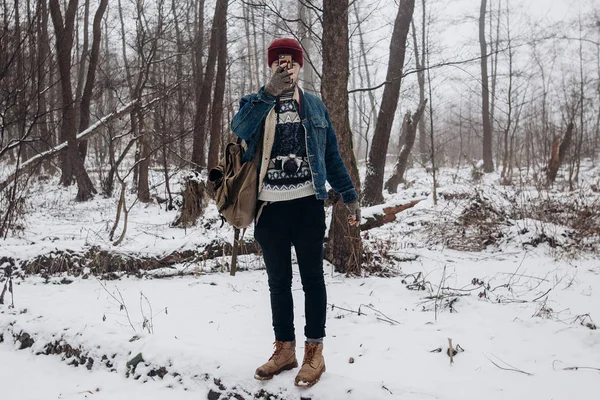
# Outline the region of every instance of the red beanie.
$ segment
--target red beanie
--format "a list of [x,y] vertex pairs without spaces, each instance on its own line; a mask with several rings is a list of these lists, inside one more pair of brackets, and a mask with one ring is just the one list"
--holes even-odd
[[268,63],[269,67],[278,59],[279,54],[291,54],[293,61],[297,62],[302,68],[303,64],[303,52],[302,48],[299,43],[295,39],[291,38],[282,38],[280,39],[275,39],[271,44],[268,49]]

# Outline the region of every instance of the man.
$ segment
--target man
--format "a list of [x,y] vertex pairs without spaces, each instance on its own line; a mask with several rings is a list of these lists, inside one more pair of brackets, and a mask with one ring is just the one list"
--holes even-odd
[[[243,97],[240,102],[240,109],[231,122],[232,131],[246,142],[247,148],[243,158],[245,162],[259,156],[259,193],[254,235],[262,249],[268,277],[275,342],[275,350],[270,359],[256,370],[255,379],[268,380],[282,371],[298,367],[295,351],[294,315],[293,311],[291,245],[295,247],[305,299],[305,342],[303,363],[295,379],[295,385],[307,387],[314,385],[325,370],[325,362],[322,354],[325,331],[327,297],[323,273],[323,241],[326,228],[324,202],[327,198],[326,181],[339,193],[350,212],[349,223],[354,226],[360,223],[360,210],[356,191],[339,152],[336,135],[326,107],[318,97],[303,91],[298,87],[298,74],[303,65],[303,51],[296,39],[275,39],[268,49],[268,62],[273,72],[269,82],[255,93]],[[262,150],[257,154],[258,145],[262,143]]]

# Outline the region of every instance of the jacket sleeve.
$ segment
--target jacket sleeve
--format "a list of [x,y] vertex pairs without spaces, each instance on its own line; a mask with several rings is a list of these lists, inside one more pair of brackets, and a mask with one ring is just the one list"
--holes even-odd
[[264,86],[258,92],[243,97],[240,101],[239,106],[239,110],[232,119],[231,124],[231,128],[234,133],[243,140],[248,140],[252,138],[258,130],[264,119],[275,103],[277,98],[264,91]]
[[346,204],[358,199],[358,196],[340,153],[336,134],[330,119],[328,111],[326,109],[325,113],[328,124],[327,131],[326,140],[325,163],[327,175],[327,180],[335,191],[340,194],[344,203]]

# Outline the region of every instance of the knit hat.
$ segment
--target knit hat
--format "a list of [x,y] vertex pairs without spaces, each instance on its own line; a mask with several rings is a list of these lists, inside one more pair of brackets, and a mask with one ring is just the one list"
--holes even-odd
[[298,41],[292,38],[281,38],[279,39],[275,39],[271,44],[268,49],[268,65],[271,66],[273,62],[277,60],[280,54],[291,54],[293,61],[297,62],[302,68],[303,64],[303,50]]

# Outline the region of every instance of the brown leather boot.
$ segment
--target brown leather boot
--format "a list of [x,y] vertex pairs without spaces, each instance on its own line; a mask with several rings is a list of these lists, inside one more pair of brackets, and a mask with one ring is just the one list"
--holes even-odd
[[255,379],[262,380],[268,380],[283,371],[289,370],[298,367],[295,351],[295,341],[281,342],[283,341],[274,341],[275,350],[269,361],[256,369],[255,374]]
[[326,370],[324,358],[322,354],[323,348],[323,343],[311,343],[305,342],[305,352],[302,366],[295,379],[295,385],[301,387],[310,387],[318,382],[322,374]]

